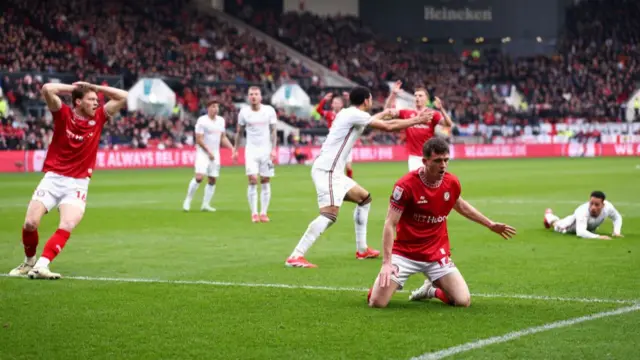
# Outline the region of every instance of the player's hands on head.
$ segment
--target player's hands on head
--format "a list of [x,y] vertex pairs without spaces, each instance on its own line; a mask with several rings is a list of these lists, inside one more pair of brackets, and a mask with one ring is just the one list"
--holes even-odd
[[81,81],[77,82],[74,82],[72,85],[76,87],[83,86],[93,89],[95,89],[95,86],[93,84],[86,82]]
[[509,225],[500,223],[492,223],[489,227],[490,230],[500,235],[501,236],[505,239],[509,239],[516,235],[516,229],[513,227]]
[[382,267],[379,274],[379,285],[383,288],[391,285],[391,275],[398,276],[398,268],[392,264],[390,263],[383,263]]

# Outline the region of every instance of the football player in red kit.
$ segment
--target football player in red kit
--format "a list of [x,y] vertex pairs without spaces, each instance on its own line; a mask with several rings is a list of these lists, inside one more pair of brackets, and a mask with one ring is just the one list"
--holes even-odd
[[[342,98],[335,96],[331,93],[326,94],[317,106],[316,111],[323,117],[324,117],[327,123],[327,128],[331,128],[333,121],[336,117],[337,113],[341,111],[345,107],[345,103],[348,102],[349,96],[349,92],[344,92]],[[349,178],[353,178],[352,157],[352,153],[349,152],[346,165],[346,174]],[[324,107],[327,101],[331,100],[331,110],[324,110]]]
[[[47,105],[53,116],[54,130],[52,140],[47,152],[43,168],[44,176],[34,192],[28,207],[22,231],[22,238],[25,254],[25,261],[10,272],[11,277],[27,275],[31,278],[48,279],[60,279],[60,274],[49,271],[49,264],[63,249],[72,231],[83,218],[89,182],[94,169],[102,130],[108,118],[117,113],[126,105],[127,91],[105,86],[100,86],[78,81],[72,85],[55,83],[47,83],[42,87],[41,92]],[[41,257],[36,261],[36,253],[39,240],[38,227],[43,216],[57,206],[60,214],[60,219],[58,229],[45,244]],[[98,95],[99,91],[111,99],[104,106],[99,106]],[[72,108],[62,102],[59,95],[70,94],[72,99]]]
[[494,222],[478,211],[461,197],[461,186],[457,177],[446,171],[449,159],[449,144],[443,138],[435,137],[425,143],[423,149],[423,167],[408,173],[397,181],[393,190],[383,232],[383,265],[368,296],[368,302],[370,307],[386,307],[395,291],[403,288],[408,277],[417,273],[423,273],[432,282],[426,281],[422,287],[412,293],[410,299],[415,300],[430,299],[435,297],[448,304],[466,307],[470,305],[470,292],[464,279],[450,257],[450,245],[446,221],[450,211],[454,209],[463,216],[486,227],[507,240],[516,234],[516,229],[508,225]]
[[[412,127],[405,130],[406,141],[405,146],[408,156],[408,163],[409,171],[415,170],[422,167],[422,151],[424,143],[434,136],[436,128],[439,124],[445,128],[449,129],[454,125],[451,119],[446,112],[441,101],[437,96],[431,104],[427,90],[423,87],[417,87],[414,91],[415,105],[415,109],[401,109],[399,112],[399,118],[408,119],[413,117],[427,108],[431,108],[435,113],[431,123]],[[402,87],[402,81],[396,81],[389,96],[385,104],[385,108],[395,108],[396,99]]]

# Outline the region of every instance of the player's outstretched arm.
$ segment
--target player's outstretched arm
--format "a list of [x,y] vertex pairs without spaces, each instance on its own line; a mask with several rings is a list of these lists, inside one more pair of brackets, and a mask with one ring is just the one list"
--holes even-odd
[[460,214],[468,219],[480,224],[488,228],[492,231],[502,236],[503,238],[508,239],[512,237],[516,234],[516,229],[508,225],[500,223],[493,222],[461,197],[459,197],[454,206],[454,209]]
[[388,211],[387,217],[386,217],[383,229],[383,261],[380,273],[380,283],[381,287],[388,287],[391,283],[391,275],[393,274],[397,276],[397,269],[391,264],[393,246],[395,234],[395,230],[402,215],[402,211],[390,204]]
[[621,233],[622,223],[623,222],[621,214],[618,212],[616,208],[611,205],[611,209],[609,211],[609,217],[613,222],[613,232],[612,236],[615,237],[624,237]]
[[385,121],[382,118],[389,115],[393,116],[397,116],[397,111],[393,109],[387,109],[373,116],[369,126],[373,128],[387,132],[393,132],[405,129],[415,125],[426,124],[430,122],[434,115],[434,111],[424,111],[417,116],[409,119],[396,119]]
[[48,108],[52,112],[59,111],[62,105],[62,102],[59,96],[60,95],[70,94],[75,88],[75,86],[66,84],[56,83],[48,83],[43,85],[41,89],[41,93],[46,103]]
[[582,216],[576,216],[576,235],[581,238],[586,239],[612,240],[609,236],[601,235],[588,231],[588,215]]

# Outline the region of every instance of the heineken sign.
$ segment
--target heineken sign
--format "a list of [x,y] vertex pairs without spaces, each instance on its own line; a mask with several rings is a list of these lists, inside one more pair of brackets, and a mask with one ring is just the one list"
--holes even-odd
[[473,9],[468,7],[460,8],[437,7],[431,6],[424,6],[424,19],[428,21],[482,21],[489,22],[493,20],[493,13],[491,8],[483,9]]

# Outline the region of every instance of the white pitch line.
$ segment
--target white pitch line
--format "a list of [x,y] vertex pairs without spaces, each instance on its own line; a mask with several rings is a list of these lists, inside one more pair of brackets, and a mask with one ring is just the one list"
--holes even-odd
[[[237,287],[272,288],[327,291],[342,292],[367,292],[369,288],[343,287],[287,284],[269,283],[254,283],[232,282],[201,280],[172,280],[141,278],[125,278],[103,277],[69,276],[63,279],[90,281],[118,282],[129,283],[154,283],[167,284],[190,285],[203,285],[214,286]],[[491,298],[520,299],[525,300],[555,301],[589,303],[601,303],[634,304],[640,302],[640,299],[636,300],[603,299],[599,298],[580,298],[560,297],[520,294],[483,294],[471,294],[476,297]],[[6,274],[0,274],[0,277],[10,277]],[[408,291],[403,290],[399,293],[407,293]]]
[[615,310],[603,312],[555,322],[512,332],[499,336],[479,340],[452,347],[435,352],[427,353],[413,358],[410,360],[436,360],[477,349],[483,348],[490,345],[508,342],[522,337],[556,329],[570,326],[585,322],[612,316],[620,315],[640,310],[640,303],[632,306],[622,308]]

